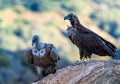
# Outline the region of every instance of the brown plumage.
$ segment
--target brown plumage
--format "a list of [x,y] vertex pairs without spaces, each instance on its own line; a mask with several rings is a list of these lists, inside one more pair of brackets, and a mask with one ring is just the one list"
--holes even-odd
[[[57,64],[57,63],[59,59],[58,54],[57,55],[54,51],[55,47],[53,46],[54,47],[50,47],[53,49],[48,48],[47,47],[45,52],[47,53],[43,54],[45,55],[41,57],[33,55],[32,53],[32,49],[31,49],[27,51],[26,52],[25,54],[27,62],[29,62],[29,63],[34,65],[37,66],[41,67],[42,69],[42,75],[45,76],[49,74],[54,73],[56,72]],[[51,70],[47,72],[46,71],[49,66],[51,66]]]
[[105,56],[107,55],[111,57],[115,57],[115,55],[116,57],[115,52],[117,48],[112,44],[104,39],[103,38],[92,31],[88,29],[81,24],[80,23],[77,16],[72,13],[71,13],[64,17],[64,20],[67,20],[65,19],[69,20],[72,26],[70,27],[68,27],[67,32],[68,30],[68,35],[70,39],[73,43],[74,44],[79,48],[80,55],[80,59],[84,58],[83,57],[87,58],[91,58],[92,53],[96,54],[100,56]]
[[[39,36],[38,35],[34,35],[36,36],[33,36],[32,43],[33,46],[32,49],[31,49],[25,52],[27,53],[25,53],[26,59],[29,63],[41,68],[41,71],[38,72],[41,72],[37,74],[43,73],[41,74],[44,76],[45,76],[52,73],[55,73],[57,68],[57,63],[60,58],[59,57],[57,49],[55,48],[53,44],[49,44],[40,42]],[[45,51],[40,51],[43,50]],[[38,53],[40,54],[35,54]]]

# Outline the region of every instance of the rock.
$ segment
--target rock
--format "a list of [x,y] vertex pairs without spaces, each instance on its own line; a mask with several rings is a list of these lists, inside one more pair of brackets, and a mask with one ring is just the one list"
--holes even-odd
[[93,60],[89,60],[91,61],[87,61],[86,63],[82,63],[78,65],[72,65],[62,69],[58,70],[55,74],[51,74],[46,77],[43,79],[35,83],[32,84],[120,84],[120,60],[110,60],[106,61],[96,60],[97,61]]

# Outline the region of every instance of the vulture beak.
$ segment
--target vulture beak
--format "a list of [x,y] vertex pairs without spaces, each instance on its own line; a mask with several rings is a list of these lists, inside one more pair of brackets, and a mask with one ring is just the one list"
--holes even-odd
[[32,47],[33,45],[36,41],[36,39],[34,37],[32,40]]
[[64,19],[65,20],[70,20],[71,18],[69,16],[65,16]]
[[32,45],[33,47],[34,42],[32,39]]

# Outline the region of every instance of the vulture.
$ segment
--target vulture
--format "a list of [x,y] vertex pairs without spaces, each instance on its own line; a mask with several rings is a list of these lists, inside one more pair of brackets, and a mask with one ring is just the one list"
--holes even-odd
[[117,48],[111,43],[108,41],[104,39],[100,36],[92,31],[83,26],[79,21],[78,17],[75,14],[71,13],[64,17],[64,20],[69,20],[71,24],[72,25],[68,27],[67,30],[69,39],[73,42],[72,43],[78,47],[80,56],[80,58],[81,62],[83,58],[87,58],[85,59],[89,58],[90,59],[92,55],[92,54],[96,54],[100,56],[109,56],[113,58],[116,56],[115,53]]
[[57,68],[57,64],[58,60],[60,60],[58,52],[54,45],[49,43],[45,43],[41,42],[39,37],[38,35],[34,35],[32,38],[32,48],[29,50],[25,52],[26,59],[28,62],[29,63],[34,65],[38,67],[37,68],[38,77],[36,81],[42,78],[40,78],[41,74],[42,74],[43,77],[48,75],[51,74],[55,73]]

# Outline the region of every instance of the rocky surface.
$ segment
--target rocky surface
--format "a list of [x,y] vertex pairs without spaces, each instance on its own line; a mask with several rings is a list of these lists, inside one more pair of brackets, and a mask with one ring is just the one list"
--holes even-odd
[[120,60],[114,60],[102,61],[98,60],[96,61],[92,60],[90,61],[86,61],[88,62],[77,65],[72,65],[62,69],[60,69],[55,73],[57,74],[51,74],[46,77],[40,81],[39,81],[35,83],[32,84],[120,84]]

